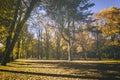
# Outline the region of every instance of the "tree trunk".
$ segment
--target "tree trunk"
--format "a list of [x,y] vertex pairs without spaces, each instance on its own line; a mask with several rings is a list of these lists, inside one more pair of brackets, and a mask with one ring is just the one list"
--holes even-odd
[[17,50],[18,50],[16,55],[16,59],[20,58],[19,57],[19,54],[20,50],[19,52],[20,44],[20,40],[18,40]]
[[42,60],[43,57],[43,50],[42,39],[42,31],[41,33],[41,37],[40,46],[41,51],[40,52],[40,56]]
[[[56,59],[58,59],[59,61],[60,57],[60,40],[58,35],[55,37],[57,38],[56,41]],[[56,34],[57,34],[57,33],[56,32]]]
[[[12,40],[7,49],[5,52],[5,54],[1,63],[1,65],[6,66],[6,64],[9,62],[6,62],[10,59],[8,59],[10,56],[11,52],[12,52],[14,47],[16,43],[21,30],[24,24],[29,17],[31,12],[33,9],[36,1],[34,0],[32,0],[30,4],[30,8],[29,6],[28,8],[25,15],[23,19],[20,23],[17,24],[16,28],[15,33]],[[20,0],[17,1],[19,2]]]
[[68,59],[70,62],[71,58],[71,42],[70,35],[71,37],[70,32],[70,22],[68,17]]
[[71,46],[69,41],[68,46],[68,60],[71,61]]
[[49,57],[49,33],[46,27],[45,28],[45,32],[46,30],[45,36],[46,34],[45,39],[46,45],[45,49],[46,59],[50,58]]
[[40,52],[40,38],[39,40],[40,35],[38,38],[38,50],[37,55],[37,59],[39,59],[39,58],[40,54],[39,56]]
[[[16,5],[15,11],[14,14],[14,18],[12,19],[14,19],[12,23],[11,21],[9,32],[9,34],[6,39],[6,42],[5,53],[9,47],[10,44],[12,39],[12,34],[15,27],[14,28],[17,17],[18,12],[20,4],[20,0],[17,0]],[[8,57],[8,60],[7,58],[6,62],[10,62],[10,57]]]

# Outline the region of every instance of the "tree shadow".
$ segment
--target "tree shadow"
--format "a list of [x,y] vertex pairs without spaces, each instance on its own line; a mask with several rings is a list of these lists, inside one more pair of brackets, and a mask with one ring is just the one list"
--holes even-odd
[[[6,70],[0,69],[1,72],[7,72],[16,73],[23,74],[27,74],[31,75],[29,74],[34,75],[45,76],[58,77],[72,78],[76,78],[87,79],[97,79],[102,80],[107,78],[94,77],[96,76],[93,77],[89,76],[82,76],[74,75],[60,74],[54,74],[42,73],[28,72],[20,71]],[[114,77],[114,79],[115,79],[115,78]]]
[[113,64],[99,63],[69,63],[67,64],[63,63],[58,65],[59,67],[63,67],[65,69],[74,69],[78,71],[72,72],[79,75],[84,73],[85,74],[89,72],[90,73],[98,73],[107,79],[117,79],[115,78],[120,79],[120,64],[116,63],[118,64]]
[[[74,69],[74,73],[73,71],[72,74],[80,75],[83,74],[87,74],[88,72],[91,73],[96,73],[101,75],[103,80],[104,78],[109,79],[120,79],[120,63],[85,63],[71,62],[26,62],[28,63],[43,64],[48,64],[49,66],[49,64],[57,66],[58,68],[62,68],[67,71],[73,69]],[[99,77],[96,78],[98,79],[101,77],[97,78]],[[94,77],[94,75],[91,76]],[[85,76],[88,77],[90,76]]]
[[[57,61],[59,62],[44,61],[40,62],[42,61],[33,62],[35,61],[29,61],[31,62],[26,62],[22,63],[16,62],[12,64],[16,64],[19,66],[10,65],[7,66],[12,67],[21,68],[20,66],[22,66],[22,68],[50,68],[50,69],[53,68],[53,69],[60,68],[64,69],[65,71],[72,70],[73,70],[72,74],[71,72],[70,75],[66,74],[54,74],[44,73],[28,72],[20,71],[4,70],[0,69],[0,71],[7,72],[17,73],[26,74],[39,75],[44,76],[59,77],[74,78],[89,79],[93,79],[106,80],[113,79],[111,80],[120,79],[120,63],[86,63],[72,62],[65,61],[67,62],[61,62]],[[48,67],[50,66],[45,67],[41,66],[30,66],[32,65],[52,65],[55,67]],[[101,75],[102,76],[97,76],[93,74],[91,75],[86,75],[86,74],[90,74],[92,73],[96,73]],[[85,75],[80,76],[81,74],[85,74]],[[29,66],[26,66],[27,64]],[[25,66],[23,66],[24,64]]]

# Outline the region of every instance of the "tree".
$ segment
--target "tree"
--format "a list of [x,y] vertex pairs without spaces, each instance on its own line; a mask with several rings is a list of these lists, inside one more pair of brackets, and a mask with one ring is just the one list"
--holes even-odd
[[[87,11],[89,7],[93,7],[91,6],[95,5],[86,0],[74,0],[76,1],[70,0],[64,0],[66,1],[62,0],[56,0],[58,1],[53,0],[49,0],[47,1],[49,4],[47,7],[48,14],[51,14],[53,20],[55,20],[58,24],[59,28],[58,26],[59,31],[61,34],[61,35],[63,38],[68,44],[68,60],[71,60],[71,53],[72,43],[75,41],[72,41],[74,34],[74,28],[75,30],[74,26],[75,28],[74,23],[75,21],[79,20],[81,21],[86,19],[91,13]],[[73,23],[72,28],[70,24],[71,24],[72,21]],[[58,19],[59,17],[59,21]],[[67,27],[66,25],[67,23]]]
[[119,39],[120,31],[120,25],[119,21],[120,19],[119,15],[120,13],[120,9],[115,7],[110,7],[110,8],[106,10],[102,10],[102,11],[96,14],[96,16],[97,22],[99,27],[100,25],[101,30],[103,34],[102,33],[103,37],[107,40],[106,43],[107,41],[107,46],[113,46],[113,49],[112,47],[111,52],[113,52],[114,59],[115,57],[116,59],[118,55],[119,57],[119,51],[115,51],[117,50],[117,46],[118,48],[120,44],[120,37]]
[[[23,0],[17,0],[16,2],[14,14],[13,20],[14,19],[12,23],[11,21],[11,25],[10,29],[12,30],[8,30],[12,33],[14,31],[15,31],[13,36],[11,40],[11,35],[10,35],[9,39],[10,37],[9,42],[5,51],[5,54],[3,59],[1,65],[5,65],[4,66],[7,64],[9,56],[10,56],[11,52],[12,52],[16,42],[17,42],[18,37],[22,28],[24,24],[27,20],[29,18],[30,14],[33,9],[35,4],[36,4],[37,0],[31,0],[27,3],[30,5],[27,5],[25,10],[24,13],[23,12],[20,16],[19,13],[20,11],[18,10],[22,8],[21,7],[22,2],[21,1]],[[25,14],[24,15],[24,16],[21,15]],[[19,15],[20,17],[17,16]],[[18,17],[18,21],[17,20]]]
[[76,37],[76,40],[78,44],[81,48],[80,49],[80,53],[81,51],[84,55],[83,56],[85,60],[87,59],[87,55],[88,49],[89,48],[91,44],[90,45],[91,40],[90,42],[91,39],[89,37],[90,32],[87,30],[85,30],[89,27],[86,25],[82,25],[84,26],[80,26],[78,29],[78,31],[76,35],[75,33]]

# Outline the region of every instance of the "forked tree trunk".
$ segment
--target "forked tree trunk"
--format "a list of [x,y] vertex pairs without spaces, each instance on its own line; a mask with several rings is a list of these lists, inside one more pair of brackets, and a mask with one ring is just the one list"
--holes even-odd
[[[35,0],[32,0],[29,7],[28,7],[24,17],[22,21],[21,22],[17,24],[16,28],[15,33],[11,42],[8,46],[8,47],[5,52],[5,54],[1,63],[1,65],[6,66],[7,62],[8,63],[10,55],[13,50],[14,47],[16,43],[21,30],[24,24],[29,17],[31,12],[33,9],[36,2]],[[19,2],[20,0],[17,1]]]

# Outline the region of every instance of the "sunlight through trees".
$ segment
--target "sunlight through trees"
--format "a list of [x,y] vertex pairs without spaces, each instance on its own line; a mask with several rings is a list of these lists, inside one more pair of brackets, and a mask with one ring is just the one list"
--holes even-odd
[[3,46],[0,46],[0,55],[1,65],[6,65],[7,63],[16,59],[22,58],[29,59],[29,58],[34,59],[65,59],[69,60],[80,59],[94,59],[98,58],[100,61],[102,58],[111,59],[120,59],[120,8],[115,7],[111,7],[108,9],[101,10],[101,11],[97,13],[93,13],[89,9],[95,5],[90,1],[92,0],[1,0],[0,3],[0,44]]

